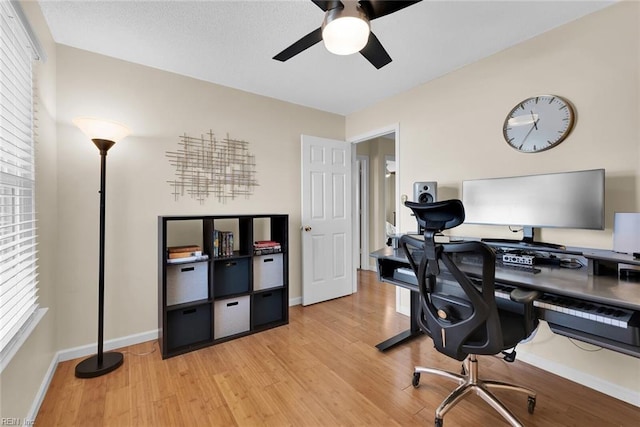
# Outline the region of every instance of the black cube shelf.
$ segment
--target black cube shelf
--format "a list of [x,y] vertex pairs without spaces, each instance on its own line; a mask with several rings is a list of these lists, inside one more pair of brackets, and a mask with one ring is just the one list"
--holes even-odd
[[[158,216],[158,312],[159,340],[163,359],[288,323],[288,214],[261,215]],[[199,246],[205,259],[184,258],[168,260],[168,250],[169,246]],[[254,244],[255,240],[270,240],[281,244],[274,254],[265,258],[264,249],[254,256]]]

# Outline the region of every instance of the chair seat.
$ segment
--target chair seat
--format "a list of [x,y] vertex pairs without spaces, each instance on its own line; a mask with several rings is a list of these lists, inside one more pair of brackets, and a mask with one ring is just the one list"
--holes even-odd
[[[507,311],[499,310],[498,313],[502,334],[503,342],[502,351],[514,347],[521,341],[527,337],[524,325],[522,321],[522,315]],[[483,352],[481,348],[485,340],[485,336],[481,330],[469,337],[468,341],[462,346],[463,350],[469,354],[476,354],[480,355],[485,354],[492,355],[496,352]]]
[[504,349],[512,348],[527,337],[525,326],[522,320],[522,315],[507,311],[500,310],[499,313],[501,327],[502,329],[504,345]]

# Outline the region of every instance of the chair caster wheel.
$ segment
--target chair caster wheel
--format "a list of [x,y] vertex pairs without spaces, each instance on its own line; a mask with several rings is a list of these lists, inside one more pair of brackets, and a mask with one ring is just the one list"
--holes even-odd
[[420,373],[418,372],[414,372],[412,380],[412,384],[414,388],[418,388],[419,387],[420,377]]
[[536,398],[534,397],[529,396],[528,399],[528,412],[529,414],[533,414],[535,408],[536,402]]
[[441,418],[436,417],[434,422],[434,426],[437,427],[442,427],[443,425],[443,419]]

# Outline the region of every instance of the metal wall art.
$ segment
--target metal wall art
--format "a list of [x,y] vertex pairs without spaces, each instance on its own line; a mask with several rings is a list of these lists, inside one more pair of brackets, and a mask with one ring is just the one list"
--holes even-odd
[[255,156],[250,154],[247,141],[230,139],[228,133],[225,139],[217,139],[211,130],[207,135],[202,135],[198,138],[189,136],[185,133],[180,139],[178,150],[165,152],[170,164],[175,167],[175,179],[168,182],[172,189],[172,193],[177,201],[182,196],[189,196],[197,200],[202,204],[210,196],[217,197],[219,202],[225,203],[228,199],[232,200],[243,194],[246,198],[253,194],[254,188],[259,185],[255,178]]

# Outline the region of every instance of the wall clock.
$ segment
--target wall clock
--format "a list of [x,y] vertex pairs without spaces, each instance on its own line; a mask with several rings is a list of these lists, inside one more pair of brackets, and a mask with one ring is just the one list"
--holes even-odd
[[503,128],[503,134],[506,141],[509,145],[520,152],[533,153],[550,149],[561,143],[572,131],[575,121],[575,110],[569,101],[559,96],[551,95],[541,95],[528,98],[519,103],[510,111],[505,120]]

